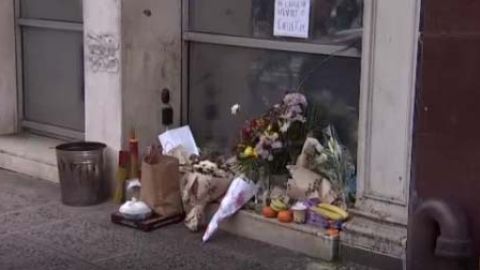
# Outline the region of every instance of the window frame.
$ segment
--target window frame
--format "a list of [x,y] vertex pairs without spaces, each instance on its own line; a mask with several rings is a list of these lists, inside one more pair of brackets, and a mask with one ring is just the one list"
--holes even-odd
[[[189,98],[189,65],[190,59],[189,51],[191,43],[201,43],[245,48],[262,49],[311,54],[357,58],[361,58],[363,53],[359,49],[343,44],[313,43],[308,43],[289,40],[278,40],[250,37],[233,36],[224,34],[208,33],[190,30],[190,2],[195,0],[182,0],[182,24],[181,31],[182,41],[181,88],[181,124],[189,124],[188,110]],[[362,28],[362,37],[364,32]]]
[[76,32],[83,32],[84,30],[83,23],[58,21],[47,19],[39,19],[25,18],[21,16],[21,7],[20,0],[14,0],[15,26],[16,59],[17,100],[17,116],[18,114],[17,124],[18,128],[27,130],[37,134],[68,140],[85,140],[85,131],[79,131],[49,124],[26,120],[24,113],[24,100],[23,55],[23,47],[22,28],[28,27],[33,28],[56,30],[60,30]]

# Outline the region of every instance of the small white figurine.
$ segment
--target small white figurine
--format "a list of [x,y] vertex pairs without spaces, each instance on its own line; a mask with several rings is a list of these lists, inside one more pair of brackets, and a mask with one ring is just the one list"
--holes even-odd
[[120,214],[122,214],[125,218],[133,220],[144,220],[148,218],[152,214],[152,210],[143,202],[138,200],[134,197],[129,201],[125,202],[119,209]]

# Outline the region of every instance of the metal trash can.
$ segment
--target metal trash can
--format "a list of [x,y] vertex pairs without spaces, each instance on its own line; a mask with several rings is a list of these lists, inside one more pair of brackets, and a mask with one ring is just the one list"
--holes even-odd
[[106,196],[105,188],[106,184],[104,177],[104,164],[103,155],[106,145],[102,143],[92,142],[75,142],[62,144],[56,147],[56,151],[61,191],[61,199],[64,204],[74,206],[85,206],[97,204],[105,200]]

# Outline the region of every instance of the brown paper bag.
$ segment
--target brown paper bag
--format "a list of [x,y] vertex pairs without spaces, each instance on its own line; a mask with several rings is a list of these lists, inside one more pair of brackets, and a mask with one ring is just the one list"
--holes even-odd
[[161,216],[170,217],[179,214],[183,212],[181,195],[180,190],[180,182],[179,163],[178,159],[172,157],[161,155],[155,164],[149,164],[143,161],[141,172],[142,172],[140,198],[144,202],[156,213]]

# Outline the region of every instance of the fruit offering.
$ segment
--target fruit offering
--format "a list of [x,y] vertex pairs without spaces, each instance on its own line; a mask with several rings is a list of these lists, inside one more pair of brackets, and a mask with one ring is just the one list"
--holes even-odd
[[280,222],[285,223],[289,223],[293,221],[293,215],[292,211],[287,210],[283,210],[278,213],[277,218]]
[[339,236],[340,232],[338,229],[335,229],[331,228],[327,230],[327,235],[332,237],[336,237]]
[[323,203],[321,203],[317,205],[317,207],[310,208],[318,214],[328,219],[336,221],[343,221],[347,219],[348,217],[348,213],[344,210],[336,206],[329,204]]
[[266,218],[276,218],[278,213],[278,212],[274,210],[270,207],[264,207],[262,211],[263,216]]
[[283,211],[288,209],[288,205],[280,199],[275,199],[271,201],[270,206],[274,211],[278,212]]

